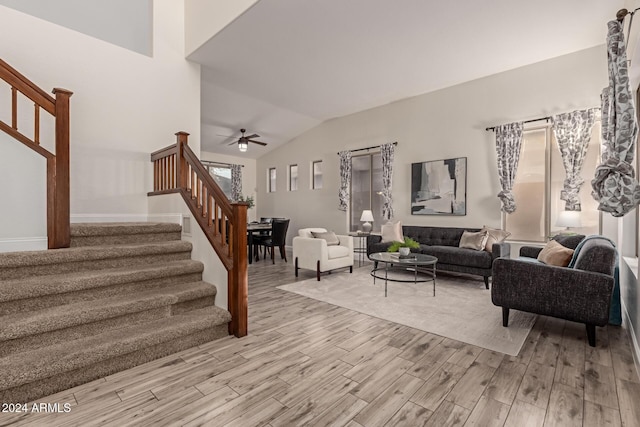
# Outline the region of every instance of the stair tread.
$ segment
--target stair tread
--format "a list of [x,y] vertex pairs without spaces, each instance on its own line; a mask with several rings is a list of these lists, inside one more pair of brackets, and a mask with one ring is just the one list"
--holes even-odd
[[0,280],[0,302],[71,292],[121,284],[144,280],[149,280],[192,273],[201,273],[204,267],[202,263],[198,261],[188,259],[154,264],[121,267],[42,276],[36,276],[20,279]]
[[179,240],[168,241],[133,244],[77,247],[52,250],[19,252],[11,252],[3,253],[0,257],[0,268],[11,268],[56,264],[70,262],[88,261],[104,259],[133,257],[131,256],[151,255],[181,252],[190,252],[192,248],[192,243]]
[[75,223],[71,224],[71,237],[102,236],[127,235],[138,234],[167,233],[180,232],[182,228],[179,224],[173,223],[147,222],[108,222],[104,223]]
[[8,389],[20,385],[47,378],[63,372],[67,372],[89,366],[102,361],[175,339],[195,332],[227,323],[232,319],[229,312],[218,307],[212,306],[167,318],[130,326],[77,340],[48,346],[25,353],[13,354],[0,359],[0,372],[4,372],[0,379],[0,390]]
[[215,295],[217,291],[214,285],[201,281],[177,285],[175,286],[167,286],[141,292],[135,295],[135,299],[130,295],[124,295],[90,301],[86,301],[43,309],[38,311],[17,313],[0,317],[0,324],[4,325],[0,331],[0,341],[9,340],[94,322],[127,314],[153,309],[207,296]]

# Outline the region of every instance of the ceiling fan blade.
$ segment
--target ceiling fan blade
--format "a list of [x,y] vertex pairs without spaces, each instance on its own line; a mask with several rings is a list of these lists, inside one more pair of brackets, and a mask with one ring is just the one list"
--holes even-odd
[[247,136],[244,137],[248,139],[249,139],[261,136],[259,135],[254,133],[254,134]]
[[250,142],[264,146],[268,145],[267,144],[267,143],[262,142],[253,140],[247,140]]
[[226,144],[230,146],[238,143],[240,141],[235,140],[237,141],[230,142],[232,143]]

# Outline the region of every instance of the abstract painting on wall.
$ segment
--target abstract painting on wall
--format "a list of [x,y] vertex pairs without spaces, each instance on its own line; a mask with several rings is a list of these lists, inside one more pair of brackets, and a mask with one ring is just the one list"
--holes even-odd
[[466,215],[466,181],[467,157],[432,161],[417,163],[412,163],[411,178],[411,215]]

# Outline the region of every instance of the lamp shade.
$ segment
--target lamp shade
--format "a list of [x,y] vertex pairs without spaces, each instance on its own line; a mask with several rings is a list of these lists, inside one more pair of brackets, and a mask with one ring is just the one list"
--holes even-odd
[[582,226],[581,219],[581,211],[561,211],[559,214],[555,225],[559,227],[577,228]]
[[374,219],[373,214],[371,210],[363,210],[360,220],[361,221],[365,221],[367,222],[374,221]]
[[246,152],[248,148],[248,143],[245,141],[240,141],[238,144],[239,151],[242,152]]

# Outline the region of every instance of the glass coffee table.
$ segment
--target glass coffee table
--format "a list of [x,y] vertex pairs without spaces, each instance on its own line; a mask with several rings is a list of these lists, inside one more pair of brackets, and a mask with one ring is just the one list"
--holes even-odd
[[[370,254],[369,259],[378,263],[382,263],[384,266],[377,266],[371,271],[371,275],[374,279],[374,285],[376,278],[385,281],[385,298],[387,295],[387,281],[402,282],[410,282],[417,283],[433,281],[433,294],[435,297],[436,273],[436,266],[438,259],[433,256],[423,254],[411,253],[409,257],[400,257],[398,253],[382,252]],[[413,280],[389,278],[388,273],[393,270],[398,270],[411,271],[414,273]],[[428,277],[419,278],[417,273],[426,274]],[[380,271],[384,271],[384,276],[381,275]]]

